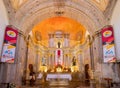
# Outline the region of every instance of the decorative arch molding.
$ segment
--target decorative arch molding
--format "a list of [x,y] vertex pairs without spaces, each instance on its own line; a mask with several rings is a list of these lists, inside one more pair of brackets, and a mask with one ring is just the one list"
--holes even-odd
[[70,18],[76,20],[83,25],[84,25],[89,32],[93,33],[98,29],[102,27],[107,23],[102,12],[103,11],[101,11],[94,5],[88,1],[82,0],[79,1],[79,3],[74,2],[70,0],[66,0],[64,3],[64,5],[59,7],[55,6],[55,2],[52,0],[44,1],[44,2],[40,0],[30,0],[28,1],[16,12],[14,16],[16,17],[12,17],[13,20],[9,23],[13,25],[14,25],[21,30],[26,33],[30,32],[34,25],[35,25],[41,21],[48,18],[57,16],[55,12],[58,11],[63,11],[64,13],[60,15],[62,16]]
[[[74,13],[73,9],[72,11],[71,9],[72,13],[73,11],[72,16],[68,14],[70,13],[68,12],[67,11],[65,15],[63,15],[63,17],[67,17],[73,19],[77,21],[81,24],[85,26],[86,30],[87,28],[88,30],[92,35],[93,31],[94,31],[100,27],[97,27],[101,25],[95,26],[98,25],[94,23],[93,20],[92,20],[85,14],[81,12],[77,12],[77,14],[80,14],[76,16],[76,13]],[[30,31],[29,32],[32,30],[33,26],[34,26],[39,23],[39,22],[44,20],[45,19],[53,17],[56,17],[54,15],[49,17],[48,16],[47,14],[50,14],[46,12],[47,13],[42,13],[40,16],[36,15],[38,16],[35,15],[31,16],[31,17],[26,19],[27,22],[22,22],[25,23],[21,25],[22,28],[20,29],[26,29],[25,33],[26,32]],[[33,18],[34,18],[34,19],[32,21],[29,19]],[[40,12],[36,13],[39,14],[40,14]],[[29,22],[29,25],[26,23]],[[55,12],[51,13],[52,14]],[[69,11],[69,8],[68,10]],[[37,17],[35,18],[34,17]]]
[[110,0],[105,11],[103,13],[109,25],[111,19],[112,13],[116,4],[118,1],[119,0]]

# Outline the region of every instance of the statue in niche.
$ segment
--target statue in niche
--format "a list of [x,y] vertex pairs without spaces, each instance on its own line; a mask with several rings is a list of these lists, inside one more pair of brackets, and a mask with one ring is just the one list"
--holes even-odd
[[76,60],[75,55],[72,60],[72,61],[73,64],[71,65],[76,66]]
[[42,59],[42,66],[46,66],[46,58],[44,56]]
[[37,41],[41,41],[42,37],[41,38],[41,33],[38,31],[35,32],[35,37]]
[[58,42],[58,48],[61,48],[61,44],[62,43]]

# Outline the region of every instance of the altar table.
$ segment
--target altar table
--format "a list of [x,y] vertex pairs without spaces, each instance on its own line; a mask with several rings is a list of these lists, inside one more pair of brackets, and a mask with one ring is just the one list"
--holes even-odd
[[46,80],[55,79],[65,79],[72,80],[72,78],[71,74],[59,74],[55,73],[57,74],[47,74]]

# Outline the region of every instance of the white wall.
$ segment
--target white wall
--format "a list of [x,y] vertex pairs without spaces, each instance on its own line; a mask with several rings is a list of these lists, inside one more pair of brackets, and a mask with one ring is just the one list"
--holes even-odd
[[7,24],[8,26],[8,19],[6,10],[4,5],[3,0],[0,0],[0,55],[1,57],[1,52],[3,41],[4,35],[4,31]]
[[115,39],[116,49],[117,59],[120,60],[120,0],[118,0],[116,5],[114,9],[114,11],[112,15],[111,21],[111,25],[113,25],[114,29]]

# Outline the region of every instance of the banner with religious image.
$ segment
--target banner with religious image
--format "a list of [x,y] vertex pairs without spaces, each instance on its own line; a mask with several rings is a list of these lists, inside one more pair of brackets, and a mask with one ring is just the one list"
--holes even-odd
[[1,58],[1,62],[14,63],[15,55],[16,45],[17,41],[17,37],[18,33],[17,29],[16,29],[11,26],[7,26],[5,32],[3,45]]
[[106,27],[102,28],[101,32],[102,34],[102,38],[103,52],[103,61],[106,63],[112,62],[116,62],[115,51],[114,37],[113,27],[111,25],[107,25],[109,26],[104,26]]

